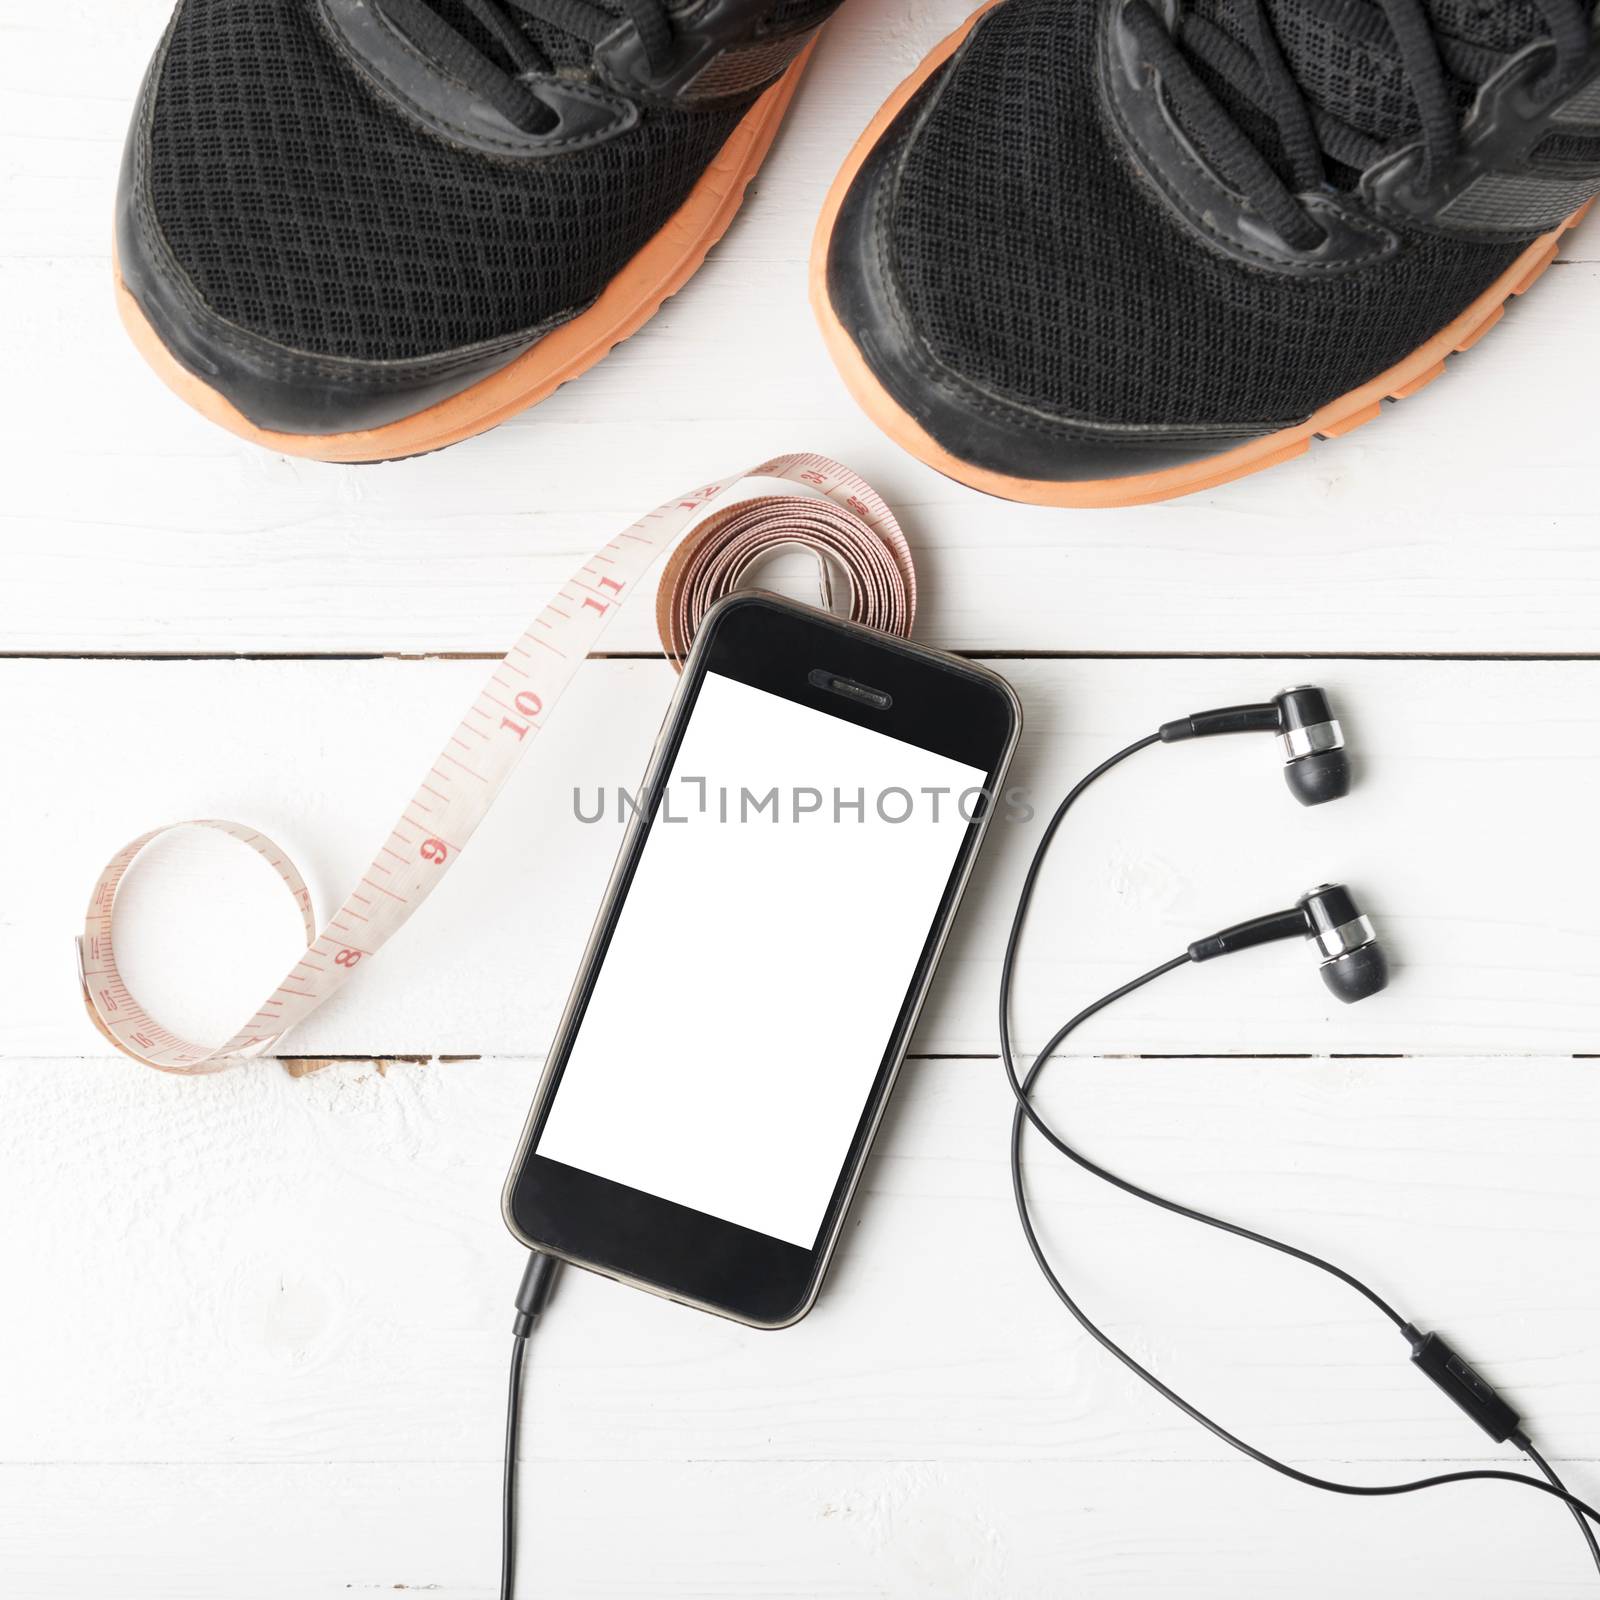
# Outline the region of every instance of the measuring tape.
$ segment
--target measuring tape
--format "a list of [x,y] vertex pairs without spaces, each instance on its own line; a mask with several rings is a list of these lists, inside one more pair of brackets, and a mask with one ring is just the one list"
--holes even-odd
[[[573,575],[500,661],[435,760],[353,890],[319,932],[304,879],[285,851],[262,833],[239,823],[205,818],[154,829],[127,843],[96,879],[77,947],[83,994],[92,1022],[118,1050],[149,1066],[176,1073],[203,1073],[270,1052],[289,1030],[323,1003],[410,918],[454,863],[616,611],[675,537],[690,529],[663,577],[656,610],[664,648],[679,665],[708,606],[743,584],[753,566],[784,548],[798,547],[816,556],[825,602],[831,604],[833,573],[842,573],[850,590],[850,615],[865,625],[907,637],[914,619],[917,582],[905,538],[887,505],[861,478],[826,457],[804,454],[779,457],[735,478],[709,483],[657,508],[614,537]],[[116,891],[135,859],[154,839],[185,825],[219,830],[257,852],[284,882],[301,910],[307,943],[304,954],[246,1022],[226,1042],[213,1047],[182,1039],[156,1021],[127,989],[118,970],[114,934]]]

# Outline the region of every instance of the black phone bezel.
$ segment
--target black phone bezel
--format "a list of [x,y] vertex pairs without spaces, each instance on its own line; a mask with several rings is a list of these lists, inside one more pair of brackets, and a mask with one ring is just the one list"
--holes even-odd
[[[505,1194],[505,1220],[522,1242],[611,1276],[764,1328],[788,1325],[810,1308],[865,1159],[1016,739],[1020,719],[1015,697],[1000,679],[962,662],[769,595],[745,594],[725,601],[708,616],[655,751],[637,823],[629,836],[549,1060]],[[542,1156],[536,1148],[705,676],[711,670],[824,713],[951,757],[984,772],[987,797],[977,801],[814,1242],[809,1250]],[[888,705],[871,704],[823,686],[816,670],[887,694]]]

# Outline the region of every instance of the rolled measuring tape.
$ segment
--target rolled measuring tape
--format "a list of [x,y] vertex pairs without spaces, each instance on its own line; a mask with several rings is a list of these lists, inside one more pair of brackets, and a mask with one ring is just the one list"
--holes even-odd
[[[754,567],[782,549],[799,548],[816,557],[825,603],[842,575],[853,620],[907,637],[915,617],[916,581],[908,545],[890,509],[861,478],[828,458],[802,453],[776,458],[733,478],[706,484],[653,510],[607,543],[567,581],[497,666],[432,764],[356,885],[319,931],[303,876],[279,845],[247,825],[209,818],[167,825],[134,838],[111,858],[94,885],[77,949],[84,1000],[94,1026],[119,1050],[146,1065],[174,1073],[204,1073],[271,1052],[283,1036],[340,988],[411,917],[454,863],[615,613],[673,541],[688,530],[662,578],[656,614],[665,652],[679,667],[702,617],[714,601],[744,585]],[[145,846],[172,829],[189,825],[220,830],[264,857],[301,908],[306,951],[246,1022],[221,1045],[211,1046],[179,1038],[150,1015],[120,978],[116,956],[115,915],[118,886]]]

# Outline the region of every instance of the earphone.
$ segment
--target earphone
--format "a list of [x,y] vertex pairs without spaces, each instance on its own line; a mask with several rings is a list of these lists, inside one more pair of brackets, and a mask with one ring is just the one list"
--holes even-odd
[[[1292,906],[1223,928],[1084,1007],[1055,1031],[1020,1074],[1011,1034],[1010,1003],[1020,938],[1045,857],[1068,811],[1090,785],[1129,757],[1154,745],[1231,733],[1270,732],[1281,742],[1287,787],[1303,805],[1319,805],[1345,796],[1352,784],[1342,728],[1321,688],[1301,686],[1282,691],[1270,701],[1218,708],[1175,719],[1113,754],[1080,779],[1050,817],[1025,876],[1001,965],[999,1025],[1002,1064],[1016,1102],[1010,1142],[1011,1183],[1025,1240],[1048,1285],[1085,1332],[1129,1370],[1207,1430],[1254,1461],[1307,1486],[1350,1496],[1390,1496],[1466,1481],[1503,1479],[1563,1500],[1574,1517],[1598,1572],[1600,1547],[1590,1522],[1600,1522],[1600,1512],[1573,1495],[1529,1439],[1515,1410],[1436,1333],[1422,1331],[1355,1275],[1307,1250],[1173,1200],[1118,1176],[1074,1147],[1032,1102],[1032,1088],[1060,1045],[1082,1024],[1123,997],[1181,967],[1298,936],[1313,946],[1327,991],[1346,1004],[1369,998],[1387,987],[1390,968],[1371,921],[1344,884],[1323,884],[1303,894]],[[1519,1472],[1476,1469],[1381,1485],[1352,1484],[1308,1474],[1248,1443],[1177,1394],[1094,1322],[1070,1293],[1046,1254],[1033,1224],[1021,1162],[1023,1133],[1031,1126],[1052,1147],[1084,1170],[1135,1198],[1302,1261],[1340,1280],[1385,1315],[1408,1342],[1412,1362],[1497,1442],[1510,1442],[1536,1465],[1545,1481]]]
[[1270,701],[1233,706],[1193,714],[1162,724],[1155,736],[1164,744],[1204,737],[1266,730],[1276,734],[1284,756],[1284,776],[1291,793],[1305,806],[1319,805],[1347,795],[1351,785],[1351,772],[1342,729],[1323,690],[1313,686],[1297,686],[1282,691]]
[[1198,963],[1259,945],[1299,935],[1316,944],[1321,957],[1319,971],[1328,990],[1342,1002],[1351,1003],[1370,997],[1388,985],[1389,964],[1368,917],[1361,912],[1351,892],[1341,884],[1323,884],[1307,892],[1288,910],[1254,918],[1190,943],[1186,959]]

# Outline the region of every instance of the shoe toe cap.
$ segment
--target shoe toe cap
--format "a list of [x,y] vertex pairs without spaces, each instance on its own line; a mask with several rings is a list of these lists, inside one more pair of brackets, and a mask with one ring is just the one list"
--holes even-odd
[[1372,264],[1312,276],[1245,261],[1211,242],[1145,177],[1108,104],[1098,76],[1106,5],[1092,0],[1004,0],[977,20],[948,59],[939,60],[863,154],[859,151],[818,267],[824,322],[852,387],[886,428],[951,475],[1027,499],[1047,483],[1089,485],[1083,504],[1098,483],[1168,474],[1194,484],[1221,479],[1246,453],[1259,460],[1324,409],[1403,362],[1493,282],[1517,251],[1418,235]]
[[[340,314],[322,274],[337,241],[322,237],[314,217],[302,217],[304,244],[300,252],[285,251],[269,239],[268,221],[253,225],[243,208],[264,202],[261,192],[224,209],[214,198],[219,185],[238,190],[270,188],[265,150],[241,133],[232,147],[224,136],[203,172],[195,166],[194,148],[203,131],[186,80],[198,70],[193,60],[171,69],[174,46],[197,47],[179,30],[204,31],[209,13],[181,6],[147,71],[124,146],[116,200],[115,263],[120,310],[139,347],[173,386],[225,424],[272,433],[318,436],[375,429],[446,398],[505,364],[572,313],[551,317],[544,326],[423,353],[388,357],[360,345],[341,346],[333,327]],[[244,123],[260,109],[241,105],[237,115]],[[310,309],[298,316],[287,308],[297,300]]]
[[454,141],[375,90],[323,26],[314,0],[181,0],[141,92],[124,159],[118,206],[118,251],[126,314],[159,367],[169,357],[258,430],[321,435],[379,429],[469,388],[589,309],[689,196],[741,120],[741,103],[690,112],[652,105],[619,122],[615,131],[560,146],[492,153]]
[[[980,354],[965,360],[956,340],[933,338],[925,313],[926,299],[909,294],[902,273],[904,198],[901,189],[908,152],[938,85],[935,78],[918,94],[862,161],[839,206],[822,248],[820,287],[824,320],[850,343],[841,363],[867,410],[891,432],[914,430],[923,436],[921,453],[955,476],[969,477],[969,471],[1043,483],[1068,483],[1141,476],[1201,460],[1268,433],[1272,424],[1165,425],[1094,414],[1078,415],[1047,400],[1020,395],[995,379]],[[966,321],[979,329],[988,313],[1006,315],[1002,307],[982,304],[986,286],[963,271],[948,269],[940,297],[947,303],[967,301]],[[1012,336],[1051,338],[1052,331],[1020,328]]]

